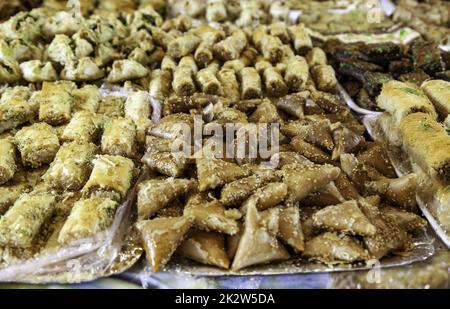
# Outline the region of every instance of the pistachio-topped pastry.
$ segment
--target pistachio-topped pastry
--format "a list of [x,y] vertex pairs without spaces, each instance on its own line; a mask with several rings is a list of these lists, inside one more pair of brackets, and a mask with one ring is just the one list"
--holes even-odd
[[55,130],[51,126],[46,123],[36,123],[30,126],[24,127],[18,131],[14,137],[16,145],[20,152],[23,164],[33,167],[37,167],[52,162],[60,146],[59,140]]
[[16,160],[15,150],[13,141],[12,137],[7,137],[3,138],[0,138],[0,185],[10,180],[14,175],[17,169]]
[[123,82],[123,81],[136,79],[144,77],[148,75],[148,69],[139,63],[133,60],[116,60],[112,65],[112,69],[107,78],[108,82],[114,83]]
[[93,196],[109,198],[115,201],[120,201],[125,198],[127,193],[131,186],[132,179],[134,175],[134,164],[132,160],[124,157],[111,155],[98,155],[92,162],[93,164],[93,168],[90,176],[87,182],[82,189],[84,196]]
[[118,203],[107,198],[92,197],[90,198],[80,200],[74,204],[70,214],[59,233],[58,242],[64,244],[72,241],[94,236],[98,233],[110,227],[113,222],[115,213]]

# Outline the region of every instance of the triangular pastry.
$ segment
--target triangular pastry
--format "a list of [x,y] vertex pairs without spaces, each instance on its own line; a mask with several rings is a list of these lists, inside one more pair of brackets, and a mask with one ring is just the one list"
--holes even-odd
[[152,215],[167,205],[172,201],[193,189],[195,185],[195,181],[187,179],[177,179],[170,178],[166,179],[152,179],[145,181],[138,185],[137,201],[138,215],[139,219],[145,219]]
[[284,260],[290,258],[289,254],[283,246],[269,230],[268,221],[257,210],[255,204],[250,204],[247,209],[244,226],[244,231],[240,240],[232,265],[232,269],[236,271],[251,265],[266,263],[277,260]]
[[226,210],[219,200],[210,197],[205,193],[196,193],[190,196],[185,207],[184,214],[188,216],[193,216],[195,224],[198,228],[209,231],[212,230],[231,235],[236,234],[239,230],[237,221],[241,216],[240,212],[236,209],[232,209]]
[[184,216],[182,217],[162,218],[158,218],[151,220],[138,221],[136,224],[137,229],[140,231],[143,245],[146,252],[147,260],[152,271],[155,272],[163,268],[170,259],[172,255],[183,240],[188,231],[192,225],[192,218]]
[[230,262],[225,249],[225,245],[224,236],[218,233],[201,231],[192,231],[182,243],[177,250],[177,253],[183,256],[204,264],[217,266],[228,270]]
[[321,261],[321,262],[333,264],[334,263],[345,262],[349,263],[367,259],[367,253],[355,240],[350,237],[345,235],[341,236],[332,232],[326,232],[318,236],[317,236],[306,242],[303,254],[306,257]]
[[357,203],[354,199],[343,203],[326,207],[316,212],[313,216],[313,224],[317,227],[340,232],[347,232],[356,235],[374,235],[376,232],[376,227],[370,223],[368,219],[359,208]]
[[251,172],[248,168],[240,166],[236,164],[224,161],[219,159],[205,157],[207,158],[197,158],[196,161],[199,185],[200,191],[204,191],[209,189],[213,189],[220,186],[238,179],[249,176]]
[[287,203],[294,203],[300,201],[311,193],[315,192],[337,178],[340,172],[340,169],[331,165],[322,165],[306,166],[291,164],[293,165],[287,165],[283,167],[283,181],[287,186],[288,190]]

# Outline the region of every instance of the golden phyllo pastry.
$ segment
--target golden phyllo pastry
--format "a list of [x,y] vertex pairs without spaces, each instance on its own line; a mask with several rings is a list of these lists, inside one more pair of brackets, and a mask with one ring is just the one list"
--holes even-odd
[[313,224],[317,227],[339,232],[345,232],[356,235],[374,235],[376,232],[376,227],[370,223],[368,219],[359,208],[357,202],[353,200],[336,205],[328,206],[320,210],[313,214]]
[[351,237],[330,232],[326,232],[318,236],[317,236],[306,242],[303,254],[304,256],[327,264],[344,263],[348,263],[365,260],[368,256],[368,253]]
[[199,185],[199,190],[203,191],[225,185],[225,184],[244,177],[249,176],[251,172],[248,168],[232,163],[228,162],[218,159],[210,157],[206,157],[202,158],[197,158],[196,161]]
[[6,98],[4,94],[2,97],[2,101],[0,104],[0,133],[14,128],[21,124],[32,121],[37,115],[37,111],[32,104],[31,104],[24,99],[17,96],[13,96]]
[[421,86],[421,88],[431,101],[442,119],[446,118],[450,113],[450,82],[442,80],[430,80],[425,82]]
[[102,152],[106,154],[122,156],[133,157],[136,151],[136,126],[133,121],[127,118],[115,118],[107,121],[104,127],[104,131],[101,140],[101,148]]
[[240,212],[236,209],[232,209],[226,210],[224,206],[220,202],[220,201],[210,196],[206,193],[195,193],[190,195],[185,206],[184,214],[194,218],[194,222],[197,227],[203,230],[210,231],[215,231],[231,235],[236,234],[239,230],[237,221],[241,216]]
[[107,78],[107,82],[116,83],[122,82],[127,80],[131,80],[141,78],[147,76],[149,72],[148,69],[138,62],[131,60],[116,60],[112,65],[112,69]]
[[90,142],[95,141],[99,132],[100,126],[100,118],[95,114],[91,112],[82,110],[74,114],[72,118],[68,124],[64,129],[61,138],[66,141],[71,141]]
[[5,137],[0,139],[0,185],[10,180],[14,175],[17,169],[16,161],[15,148],[12,137]]
[[377,99],[378,107],[388,112],[393,118],[395,123],[399,125],[403,118],[410,114],[419,112],[429,114],[434,119],[436,119],[437,115],[433,105],[421,89],[414,85],[397,81],[389,81],[388,83],[384,84],[381,92]]
[[39,96],[39,120],[47,123],[51,125],[60,125],[69,122],[71,115],[73,103],[73,98],[71,94],[72,91],[75,87],[75,85],[69,82],[62,82],[52,83],[44,82],[42,86],[42,90]]
[[20,152],[22,163],[27,166],[36,167],[52,162],[60,146],[59,140],[55,130],[51,126],[46,123],[36,123],[30,126],[25,127],[18,131],[14,137],[16,146]]
[[164,268],[177,248],[182,242],[186,235],[192,225],[192,218],[184,216],[180,217],[158,218],[151,220],[144,220],[136,222],[136,226],[140,233],[142,241],[146,254],[147,261],[152,271],[156,272]]
[[27,248],[32,246],[35,240],[45,223],[50,219],[54,212],[55,208],[56,198],[54,194],[36,191],[27,194],[23,194],[6,213],[0,220],[0,245],[9,247],[20,248]]
[[224,269],[228,269],[230,262],[225,249],[225,243],[224,236],[218,233],[201,231],[192,231],[182,243],[177,250],[177,253],[182,256],[204,264],[217,266]]
[[291,164],[283,167],[283,180],[288,189],[287,202],[290,203],[295,203],[303,199],[310,194],[318,190],[337,178],[340,173],[340,169],[330,165],[306,165],[302,166]]
[[127,193],[131,186],[131,182],[134,175],[134,164],[132,160],[120,156],[106,155],[99,155],[92,161],[93,165],[93,169],[89,178],[82,191],[85,196],[93,196],[109,198],[115,201],[120,201],[125,198]]
[[115,201],[108,199],[110,198],[90,197],[92,198],[82,199],[76,202],[73,207],[69,216],[65,222],[59,234],[58,241],[59,243],[64,244],[90,237],[94,237],[111,226],[114,220],[114,216],[118,205]]
[[285,260],[289,258],[289,254],[280,242],[277,240],[276,235],[278,231],[278,212],[271,212],[269,216],[264,216],[258,212],[254,204],[250,204],[247,208],[244,225],[244,230],[240,239],[234,259],[231,268],[234,270],[238,270],[251,265],[268,263],[268,262],[280,260]]
[[193,189],[195,184],[194,180],[184,179],[174,179],[171,178],[167,179],[151,179],[143,182],[138,185],[137,201],[138,217],[142,219],[148,218],[163,208],[176,199],[183,196]]
[[50,183],[52,187],[63,190],[78,190],[82,188],[88,178],[92,168],[91,163],[97,151],[97,146],[91,143],[72,142],[63,144],[59,149],[54,160],[50,165],[49,169],[44,176],[44,179]]
[[418,164],[429,176],[447,184],[450,180],[450,137],[443,126],[435,120],[433,115],[422,113],[413,113],[403,118],[399,127],[401,135],[403,138],[403,146],[414,162]]

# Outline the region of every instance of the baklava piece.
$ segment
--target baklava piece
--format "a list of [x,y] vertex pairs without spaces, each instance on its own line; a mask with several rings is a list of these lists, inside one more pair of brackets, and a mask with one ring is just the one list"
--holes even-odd
[[143,182],[138,185],[137,198],[138,217],[142,219],[146,219],[170,204],[170,203],[178,198],[182,197],[195,188],[195,183],[193,180],[185,179],[177,179],[169,178],[167,179],[151,179]]
[[106,122],[104,126],[104,131],[101,140],[101,147],[102,153],[111,155],[131,157],[135,156],[136,148],[136,127],[132,120],[125,118],[115,118],[117,119],[112,119]]
[[32,83],[39,82],[44,82],[55,81],[58,79],[58,75],[51,62],[42,63],[40,60],[29,60],[31,61],[24,62],[20,64],[20,70],[21,68],[23,78],[27,81]]
[[199,185],[199,190],[203,191],[225,185],[225,184],[241,178],[249,176],[251,172],[248,168],[233,163],[227,162],[219,159],[206,157],[204,158],[197,158],[196,161]]
[[450,82],[442,80],[432,80],[422,83],[421,87],[424,92],[428,97],[434,105],[441,118],[444,119],[450,114]]
[[370,223],[368,219],[359,208],[357,202],[353,200],[336,205],[328,206],[320,210],[313,214],[313,224],[317,227],[339,232],[343,232],[353,234],[353,235],[372,236],[376,233],[376,227]]
[[70,82],[60,82],[52,83],[44,82],[42,86],[42,90],[39,96],[39,120],[47,123],[51,125],[59,125],[68,123],[71,117],[73,103],[73,99],[71,92],[76,89],[76,85]]
[[54,212],[56,203],[56,198],[54,194],[37,191],[21,195],[19,198],[0,220],[0,244],[3,246],[17,248],[28,248],[32,246],[45,223],[50,219]]
[[134,175],[134,164],[132,160],[120,156],[104,155],[99,155],[92,161],[93,165],[93,169],[89,178],[82,190],[84,196],[110,198],[110,199],[118,202],[125,198],[127,193],[131,186],[131,182]]
[[139,230],[146,254],[147,261],[152,271],[156,272],[164,268],[177,248],[183,241],[192,225],[192,218],[183,216],[182,217],[162,218],[158,218],[151,220],[146,220],[138,221],[136,224],[137,229]]
[[72,143],[66,143],[61,146],[56,154],[55,158],[43,178],[50,183],[52,187],[63,190],[77,190],[81,189],[87,180],[92,169],[91,162],[97,152],[97,148],[94,144],[90,143],[70,142]]
[[147,76],[149,72],[148,69],[139,63],[133,60],[116,60],[112,65],[112,69],[107,78],[107,81],[111,83],[116,83],[123,82],[129,80],[138,79]]
[[433,105],[421,89],[409,83],[405,83],[397,81],[391,81],[383,85],[380,95],[377,98],[378,107],[388,112],[392,117],[395,123],[399,125],[403,118],[404,118],[410,114],[419,112],[429,114],[431,119],[436,119],[437,115]]
[[290,203],[295,203],[300,201],[310,194],[318,190],[337,178],[340,173],[340,169],[330,165],[307,165],[301,166],[294,164],[283,166],[283,180],[288,189],[287,202]]
[[52,162],[60,146],[58,137],[54,129],[46,123],[36,123],[30,126],[25,127],[18,131],[14,137],[16,146],[20,152],[23,165],[34,167],[35,168],[48,163]]
[[230,262],[225,249],[225,243],[224,236],[218,233],[212,232],[196,231],[192,231],[176,250],[179,255],[207,265],[213,265],[228,270]]
[[67,244],[74,241],[96,236],[97,235],[111,226],[114,220],[114,216],[118,205],[116,201],[110,200],[109,198],[92,197],[80,200],[75,203],[70,213],[59,234],[58,242],[62,244]]
[[68,124],[64,129],[61,138],[66,141],[70,141],[89,142],[95,141],[99,132],[100,126],[100,120],[98,116],[90,112],[82,110],[74,114],[72,118]]
[[289,88],[293,92],[297,92],[305,90],[306,84],[309,78],[309,70],[308,65],[306,61],[303,57],[299,56],[295,56],[287,61],[286,65],[286,69],[285,73],[284,78]]
[[195,193],[190,196],[187,201],[184,212],[185,216],[190,216],[194,218],[194,222],[197,227],[203,230],[210,231],[215,231],[231,235],[236,234],[239,230],[237,221],[241,216],[240,212],[236,209],[226,210],[224,206],[220,202],[220,201],[210,196],[206,193],[202,192],[203,193]]
[[237,206],[239,205],[252,195],[254,191],[269,182],[277,179],[278,177],[275,175],[268,174],[256,175],[252,175],[248,177],[239,179],[229,183],[225,184],[221,191],[220,201],[226,206]]
[[326,232],[318,236],[317,236],[306,242],[303,254],[305,257],[320,261],[326,264],[349,263],[366,260],[368,258],[368,254],[357,241],[352,238],[351,237],[330,232]]
[[290,257],[289,253],[277,239],[275,236],[278,230],[278,212],[272,212],[270,217],[268,218],[257,211],[255,204],[250,204],[247,209],[244,226],[244,230],[239,242],[237,249],[231,268],[232,270],[236,271],[252,265],[268,263],[274,261],[285,260]]
[[289,207],[281,207],[279,210],[279,228],[277,236],[282,242],[290,246],[294,251],[298,253],[304,251],[304,237],[301,222],[300,211],[297,206],[293,206]]
[[73,89],[72,94],[74,103],[73,106],[73,110],[77,112],[80,111],[84,111],[92,113],[96,113],[99,106],[100,98],[101,100],[101,95],[99,89],[94,85],[86,85],[82,87],[74,90]]
[[17,170],[16,159],[15,148],[14,143],[12,137],[7,136],[7,137],[0,138],[0,185],[10,180],[14,175]]
[[422,113],[413,113],[403,118],[400,124],[400,132],[403,139],[403,146],[414,162],[418,164],[428,175],[444,183],[450,182],[450,152],[448,151],[450,147],[450,137],[443,126],[435,120],[433,115]]
[[2,101],[0,104],[0,133],[14,128],[20,125],[31,121],[37,118],[37,109],[31,104],[24,99],[17,96],[12,96],[8,98],[4,95],[2,97]]

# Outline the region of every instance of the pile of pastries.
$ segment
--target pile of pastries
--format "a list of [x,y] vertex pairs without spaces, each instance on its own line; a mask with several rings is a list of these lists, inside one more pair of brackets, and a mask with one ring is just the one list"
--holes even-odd
[[426,41],[419,38],[404,46],[390,42],[366,44],[361,42],[350,44],[341,42],[335,39],[327,41],[324,46],[331,63],[336,70],[339,81],[358,105],[369,110],[378,110],[376,99],[385,83],[391,80],[396,80],[411,83],[419,86],[427,80],[434,79],[450,80],[450,53],[439,49],[438,45],[432,41]]
[[399,0],[393,15],[393,21],[406,24],[422,34],[427,39],[445,45],[450,43],[450,4],[448,1],[438,0],[428,0],[424,1],[410,0]]
[[425,82],[419,87],[413,84],[396,81],[390,81],[384,85],[380,94],[377,98],[377,105],[386,112],[377,119],[377,126],[386,141],[391,145],[399,147],[407,154],[412,165],[412,169],[420,178],[420,192],[431,195],[431,199],[437,200],[436,206],[428,205],[431,212],[445,231],[450,231],[450,208],[449,199],[450,165],[450,138],[448,134],[450,127],[450,82],[442,80],[430,80]]
[[[174,255],[201,263],[235,271],[254,265],[293,259],[304,259],[329,264],[362,262],[411,251],[414,247],[413,236],[427,224],[416,212],[415,189],[418,182],[414,174],[397,178],[382,144],[365,139],[365,130],[338,95],[335,72],[322,48],[315,47],[304,25],[275,22],[265,25],[239,26],[230,22],[213,26],[184,15],[162,19],[157,1],[142,1],[140,9],[108,14],[107,5],[118,1],[104,1],[87,18],[65,11],[55,11],[46,0],[47,6],[19,13],[0,25],[0,223],[0,263],[5,264],[94,238],[110,229],[119,205],[130,198],[130,190],[136,186],[136,228],[140,235],[150,268],[154,271],[162,270]],[[245,134],[253,131],[263,138],[270,151],[268,156],[239,156],[235,151],[242,139],[247,155],[251,142]],[[204,129],[195,140],[185,139],[180,127],[193,129],[199,122]],[[232,124],[242,129],[231,136],[211,134]],[[278,139],[273,142],[265,124],[279,126]],[[114,84],[119,93],[107,93],[103,83]],[[191,150],[190,155],[173,149],[175,144]],[[139,171],[144,171],[145,180],[137,181]]]

